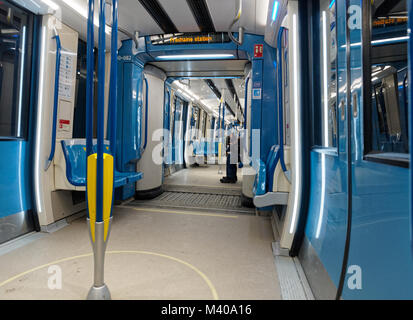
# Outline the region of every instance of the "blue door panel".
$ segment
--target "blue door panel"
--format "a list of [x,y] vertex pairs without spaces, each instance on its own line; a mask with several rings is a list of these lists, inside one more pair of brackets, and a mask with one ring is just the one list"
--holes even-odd
[[0,158],[0,218],[15,214],[24,211],[32,210],[32,208],[29,178],[30,180],[30,170],[29,161],[27,161],[27,142],[23,141],[0,141],[0,151],[2,155]]
[[[345,250],[348,207],[347,199],[348,182],[347,175],[347,142],[348,136],[347,119],[337,115],[337,129],[338,143],[326,147],[321,127],[318,133],[318,145],[323,143],[324,147],[315,147],[311,152],[311,178],[310,199],[307,224],[305,234],[336,288],[339,284]],[[336,103],[338,105],[347,103],[346,85],[347,81],[346,31],[345,20],[338,18],[346,12],[345,1],[337,1],[329,8],[332,13],[337,12],[335,29],[337,34],[337,45],[336,60],[338,89]],[[319,112],[319,118],[322,119],[323,99],[323,94],[321,78],[321,69],[318,61],[315,61],[314,94],[319,104],[315,106]],[[319,11],[315,21],[313,40],[314,47],[318,49],[318,60],[322,60],[322,48],[321,19]],[[318,285],[322,287],[323,283]],[[328,297],[333,299],[336,297]]]
[[[312,180],[308,219],[305,233],[307,237],[317,254],[333,283],[338,286],[343,258],[345,239],[347,224],[347,195],[346,191],[347,187],[346,168],[341,164],[337,156],[331,155],[325,151],[321,150],[311,152],[311,179]],[[321,193],[320,188],[322,184],[322,170],[324,170],[326,179],[325,192],[324,197]],[[325,157],[325,164],[323,169],[322,161],[322,157]]]
[[[348,272],[344,284],[343,298],[348,299],[413,299],[413,263],[411,245],[409,206],[408,192],[409,188],[408,174],[409,170],[398,166],[376,163],[363,160],[364,149],[363,151],[364,137],[368,132],[363,132],[363,101],[363,87],[357,84],[363,83],[362,66],[363,68],[362,47],[356,44],[362,43],[362,28],[350,28],[351,84],[352,108],[358,110],[358,116],[353,115],[351,136],[352,146],[352,205],[352,224],[348,268],[354,265],[361,268],[362,276],[362,289],[349,289],[348,282],[351,273]],[[360,6],[360,1],[351,0],[349,5]]]
[[413,262],[411,245],[409,203],[408,195],[409,185],[407,169],[394,166],[362,161],[355,169],[354,176],[356,190],[353,190],[353,209],[352,230],[350,246],[349,266],[354,265],[360,266],[362,271],[362,290],[350,290],[346,284],[344,287],[343,298],[348,299],[413,299]]

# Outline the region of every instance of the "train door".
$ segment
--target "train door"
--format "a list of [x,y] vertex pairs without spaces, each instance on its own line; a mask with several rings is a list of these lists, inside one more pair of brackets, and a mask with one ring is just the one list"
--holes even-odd
[[[165,93],[165,101],[164,108],[163,125],[164,131],[169,132],[170,132],[170,102],[171,98],[169,88],[166,88]],[[164,146],[163,149],[163,155],[165,160],[163,166],[163,176],[167,175],[166,174],[165,172],[169,166],[169,143],[170,137],[169,139],[169,134],[164,134],[163,141]]]
[[409,104],[408,98],[407,59],[407,0],[394,1],[346,0],[338,1],[320,0],[313,3],[314,43],[313,54],[314,132],[311,156],[311,185],[309,211],[303,250],[300,254],[308,278],[316,298],[377,299],[413,297],[413,263],[411,247],[411,218],[409,212],[409,162],[407,108]]
[[[411,224],[409,209],[409,173],[410,159],[408,141],[408,75],[408,19],[407,0],[363,1],[360,8],[360,1],[351,0],[348,9],[349,18],[348,25],[351,65],[348,71],[351,81],[348,87],[350,100],[348,117],[351,123],[351,154],[352,166],[350,210],[351,228],[348,235],[348,261],[343,272],[343,299],[413,299],[413,266]],[[359,282],[350,277],[355,274],[359,276]]]
[[174,94],[170,104],[170,126],[169,124],[170,132],[170,142],[169,147],[170,157],[170,161],[169,165],[172,170],[174,163],[174,142],[175,122],[175,117],[176,99],[178,98]]
[[175,103],[175,107],[173,117],[173,128],[172,137],[173,161],[175,170],[179,170],[183,168],[182,151],[182,122],[183,104],[180,98],[176,97]]
[[33,40],[33,16],[13,6],[7,2],[1,1],[0,7],[0,136],[0,243],[34,230],[34,222],[31,192],[31,148],[32,142],[31,133],[31,115],[32,110],[30,106],[33,98],[30,93],[36,91],[31,87]]
[[313,127],[312,146],[310,158],[311,166],[311,183],[309,209],[303,247],[300,254],[304,269],[307,275],[315,296],[321,299],[335,299],[340,285],[341,275],[346,250],[348,223],[348,200],[350,187],[348,178],[350,173],[348,163],[349,154],[348,135],[348,116],[346,112],[349,99],[347,95],[348,83],[348,37],[346,25],[347,7],[347,1],[316,0],[312,4],[312,22],[313,26],[312,45],[312,52],[313,60],[310,64],[312,76],[313,108]]

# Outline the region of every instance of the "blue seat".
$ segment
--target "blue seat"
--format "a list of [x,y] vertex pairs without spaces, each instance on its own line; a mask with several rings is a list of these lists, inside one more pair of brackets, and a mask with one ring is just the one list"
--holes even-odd
[[[115,177],[115,186],[116,184],[116,178],[123,179],[121,178],[126,178],[127,180],[125,184],[122,185],[133,183],[142,179],[143,177],[143,173],[141,172],[120,172],[115,169],[114,175]],[[109,153],[110,148],[109,150],[110,145],[108,141],[105,141],[105,148],[104,152],[108,152]],[[93,152],[97,154],[97,144],[93,144]]]
[[275,169],[280,157],[280,149],[278,145],[272,146],[267,155],[265,164],[261,159],[258,159],[256,165],[256,169],[255,167],[257,173],[255,179],[253,188],[253,192],[254,196],[259,196],[264,194],[273,190],[273,182]]
[[275,170],[278,163],[280,159],[280,147],[277,145],[272,147],[272,153],[267,164],[266,178],[267,180],[267,192],[271,192],[273,191],[274,179]]
[[136,182],[142,179],[143,177],[143,173],[141,172],[120,172],[116,170],[115,171],[115,181],[117,177],[120,178],[124,178],[128,181],[124,184],[128,184]]
[[[61,142],[62,148],[66,163],[66,175],[68,180],[72,185],[80,187],[86,186],[86,144],[84,139],[76,139],[72,140],[62,140]],[[114,187],[117,188],[137,181],[143,178],[143,173],[139,172],[120,172],[115,169],[114,176]],[[109,145],[105,142],[105,152],[109,154]],[[97,151],[97,145],[94,144],[93,150],[96,154]]]
[[63,152],[65,158],[66,164],[66,175],[68,180],[72,185],[77,186],[85,186],[86,182],[86,151],[84,150],[86,147],[85,145],[75,144],[68,144],[64,141],[61,141]]
[[258,162],[256,166],[256,171],[257,173],[254,182],[253,188],[253,192],[254,196],[266,194],[266,165],[260,160],[256,161]]

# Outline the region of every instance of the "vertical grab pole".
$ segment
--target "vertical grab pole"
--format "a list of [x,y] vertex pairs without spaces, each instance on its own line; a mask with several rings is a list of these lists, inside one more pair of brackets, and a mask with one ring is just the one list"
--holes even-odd
[[[411,85],[412,84],[413,68],[413,31],[413,1],[411,0],[408,3],[408,24],[410,30],[408,34],[409,38],[408,43],[408,104],[409,128],[408,134],[409,138],[409,152],[412,153],[413,147],[413,113],[412,109],[413,89]],[[410,232],[411,250],[413,256],[413,169],[410,165],[410,205]]]
[[112,12],[113,16],[112,21],[111,50],[111,62],[109,96],[110,103],[109,112],[109,118],[110,124],[109,129],[110,134],[109,136],[111,153],[114,158],[116,153],[116,149],[117,117],[117,92],[118,70],[118,63],[117,59],[118,53],[118,32],[117,34],[118,26],[118,0],[112,0]]
[[220,128],[221,124],[221,111],[222,101],[221,99],[219,106],[219,114],[217,124],[217,129],[222,129]]
[[223,101],[222,96],[220,101],[219,108],[219,115],[217,123],[218,142],[218,164],[220,164],[218,172],[218,174],[222,174],[221,162],[222,154],[222,147],[223,147],[221,139],[221,132],[222,128],[221,117],[221,110]]
[[287,169],[285,164],[284,155],[284,127],[283,104],[283,79],[282,58],[283,54],[282,49],[282,42],[284,30],[284,27],[280,27],[278,35],[278,64],[277,62],[278,78],[277,86],[278,88],[278,92],[279,124],[279,135],[280,143],[279,141],[280,151],[280,162],[282,169],[285,174],[288,181],[291,181],[291,173]]
[[[108,288],[104,282],[104,262],[106,247],[110,231],[113,196],[113,188],[114,158],[113,154],[104,152],[104,107],[105,85],[105,51],[106,45],[105,24],[105,0],[100,0],[99,17],[99,41],[98,64],[98,85],[97,128],[97,152],[88,156],[87,161],[87,193],[89,217],[88,221],[90,234],[94,255],[94,281],[87,297],[88,300],[110,300],[111,296]],[[93,28],[93,0],[89,0],[88,34]],[[89,127],[87,141],[89,152],[91,148],[91,138],[90,123],[86,123]],[[116,128],[113,128],[114,124],[111,121],[111,138],[116,137]],[[117,5],[116,0],[113,0],[113,11],[115,16]],[[113,108],[117,106],[111,103],[111,116],[113,116]],[[93,45],[93,42],[88,43],[89,47]],[[88,82],[92,85],[91,79],[89,77]],[[113,48],[116,52],[117,45]],[[112,99],[115,97],[112,91]],[[114,90],[113,85],[110,89]],[[90,110],[93,106],[89,105]],[[90,120],[90,114],[87,120]]]
[[[86,94],[86,143],[87,159],[93,152],[93,115],[94,93],[94,0],[88,0],[88,9],[87,42],[87,71]],[[87,162],[86,167],[87,169]],[[89,218],[89,211],[88,216]]]
[[141,152],[143,155],[143,153],[146,149],[147,144],[148,132],[148,103],[149,95],[148,97],[149,92],[148,85],[148,81],[146,77],[144,75],[143,78],[145,85],[145,126],[144,141],[144,145],[142,148]]
[[[111,44],[111,59],[110,82],[109,92],[110,100],[109,117],[110,123],[110,142],[111,154],[113,158],[112,175],[112,197],[110,209],[110,216],[109,225],[111,222],[113,214],[112,209],[114,184],[114,180],[113,176],[115,171],[116,165],[115,161],[116,157],[117,129],[117,102],[118,97],[117,93],[118,73],[118,8],[118,0],[112,0],[112,21]],[[108,233],[110,229],[110,225],[108,229]]]
[[[94,94],[94,20],[94,0],[88,0],[88,10],[87,33],[87,70],[86,93],[86,177],[88,177],[88,159],[93,153],[93,116]],[[88,230],[91,231],[91,227],[95,222],[95,216],[93,212],[94,208],[94,202],[89,203],[89,192],[88,183],[86,183],[87,216]],[[90,231],[91,240],[92,240],[92,233]]]
[[226,156],[226,147],[227,149],[226,142],[226,138],[225,133],[226,135],[225,124],[225,114],[226,108],[225,99],[223,99],[222,114],[222,121],[221,128],[222,126],[221,135],[221,139],[222,147],[224,150]]
[[[244,148],[247,148],[248,137],[247,132],[247,128],[248,110],[248,92],[250,77],[247,77],[245,81],[245,89],[244,102],[244,128],[243,133],[244,139]],[[249,149],[248,152],[248,156],[250,157],[249,153]],[[242,159],[244,163],[244,161],[246,159]]]
[[245,81],[245,92],[244,99],[245,103],[244,112],[244,130],[248,129],[247,128],[247,121],[248,103],[248,92],[249,82],[250,78],[248,76],[247,79]]
[[222,127],[224,130],[222,133],[222,138],[224,144],[225,142],[225,132],[226,134],[225,125],[225,116],[226,106],[224,101],[222,111]]

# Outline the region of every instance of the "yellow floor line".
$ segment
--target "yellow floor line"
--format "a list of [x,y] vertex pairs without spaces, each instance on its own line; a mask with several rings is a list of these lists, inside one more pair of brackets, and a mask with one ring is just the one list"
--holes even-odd
[[216,217],[225,218],[236,219],[240,216],[235,215],[221,214],[215,214],[203,213],[191,211],[179,211],[166,209],[156,208],[157,209],[150,208],[126,206],[116,206],[116,208],[129,209],[137,211],[147,212],[162,213],[170,213],[175,214],[190,215],[201,216]]
[[[107,254],[140,254],[151,255],[160,257],[168,259],[182,264],[196,272],[204,281],[206,283],[210,290],[214,300],[218,300],[219,298],[216,290],[213,284],[209,278],[201,271],[193,265],[187,262],[177,258],[163,254],[147,251],[125,250],[118,250],[116,251],[107,251]],[[70,257],[65,258],[48,263],[31,269],[14,276],[0,283],[0,287],[1,287],[23,276],[36,271],[47,267],[51,265],[56,265],[63,262],[92,256],[94,254],[91,253]]]
[[[171,185],[169,186],[185,187],[189,184],[192,187],[196,188],[198,187],[212,189],[216,190],[218,188],[227,189],[231,191],[241,191],[242,187],[240,185],[236,184],[227,186],[223,185],[218,185],[214,186],[208,185],[195,185],[197,184],[192,185],[189,183],[187,184],[170,184]],[[166,185],[168,188],[169,184],[167,184]]]

